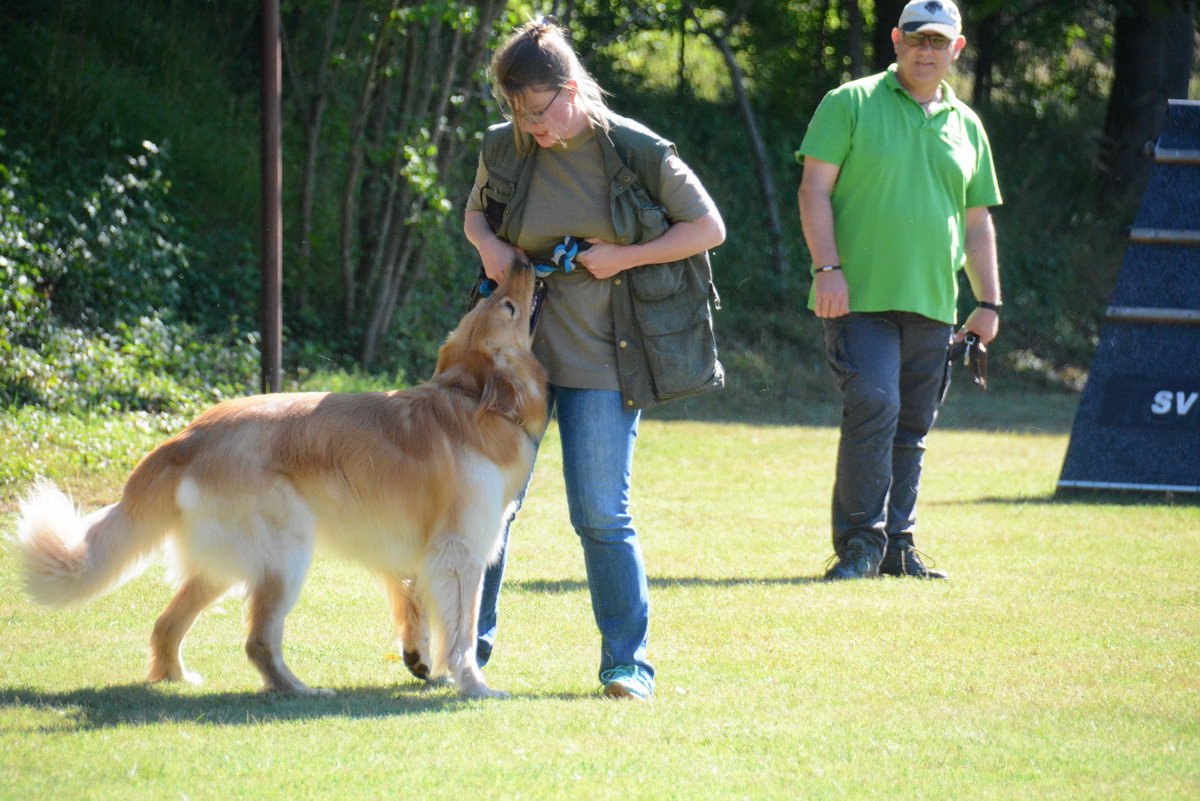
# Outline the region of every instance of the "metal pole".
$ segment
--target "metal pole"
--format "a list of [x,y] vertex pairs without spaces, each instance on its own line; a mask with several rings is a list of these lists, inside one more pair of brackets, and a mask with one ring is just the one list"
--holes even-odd
[[281,297],[282,275],[282,215],[281,198],[282,176],[281,137],[281,89],[280,0],[261,0],[263,57],[261,89],[261,176],[262,210],[261,232],[262,280],[261,312],[262,318],[262,388],[265,393],[280,391],[282,318]]

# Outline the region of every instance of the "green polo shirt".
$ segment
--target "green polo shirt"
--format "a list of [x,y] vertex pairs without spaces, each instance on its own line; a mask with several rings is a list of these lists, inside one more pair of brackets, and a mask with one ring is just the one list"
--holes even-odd
[[909,311],[949,323],[956,322],[957,272],[965,264],[965,209],[1002,203],[987,136],[977,116],[943,83],[944,100],[927,115],[898,81],[894,64],[885,72],[845,84],[827,93],[815,112],[795,158],[812,157],[841,167],[832,198],[836,243],[848,285],[851,312]]

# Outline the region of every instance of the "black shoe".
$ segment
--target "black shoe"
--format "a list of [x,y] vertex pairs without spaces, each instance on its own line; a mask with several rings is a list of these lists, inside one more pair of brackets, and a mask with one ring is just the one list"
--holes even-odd
[[853,543],[848,546],[842,554],[836,555],[838,561],[828,569],[824,577],[827,580],[840,580],[879,576],[880,566],[879,558],[863,545]]
[[905,576],[928,579],[944,579],[949,578],[945,572],[932,569],[926,566],[921,559],[921,554],[911,545],[904,544],[889,547],[879,567],[879,574],[901,577]]

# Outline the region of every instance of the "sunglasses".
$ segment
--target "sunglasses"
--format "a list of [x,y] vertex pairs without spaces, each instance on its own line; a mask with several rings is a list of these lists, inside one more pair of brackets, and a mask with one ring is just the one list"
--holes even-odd
[[904,33],[902,38],[907,46],[913,48],[921,48],[926,44],[934,50],[944,50],[948,48],[952,40],[942,35],[938,34]]
[[987,385],[987,351],[986,347],[975,333],[971,332],[967,334],[963,341],[952,344],[948,350],[947,359],[948,363],[953,363],[961,358],[970,371],[973,383],[986,391]]
[[540,125],[553,104],[561,92],[563,87],[560,86],[551,99],[541,110],[536,112],[528,111],[524,111],[519,113],[515,112],[509,104],[502,100],[500,102],[501,110],[504,115],[511,120],[519,119],[531,125]]

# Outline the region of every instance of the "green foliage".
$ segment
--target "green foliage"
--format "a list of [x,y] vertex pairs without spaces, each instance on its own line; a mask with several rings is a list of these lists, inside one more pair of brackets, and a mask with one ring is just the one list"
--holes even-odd
[[47,254],[40,272],[46,294],[54,299],[55,313],[65,319],[77,320],[83,327],[96,331],[154,308],[172,308],[179,304],[181,277],[190,268],[186,247],[176,239],[177,223],[164,204],[169,184],[153,159],[160,149],[148,141],[143,143],[144,153],[127,157],[127,170],[101,176],[99,186],[80,196],[72,188],[48,210],[45,226]]
[[97,412],[61,414],[36,406],[28,405],[17,409],[0,410],[0,440],[6,444],[0,456],[0,507],[17,499],[35,478],[46,478],[73,485],[77,498],[81,493],[91,499],[91,487],[101,484],[110,493],[114,478],[126,476],[146,453],[167,437],[181,430],[188,420],[183,415],[145,412]]
[[302,368],[290,386],[286,387],[285,391],[350,393],[359,392],[376,392],[403,389],[409,385],[402,372],[392,376],[370,373],[357,368],[314,372]]
[[42,327],[35,346],[9,342],[1,343],[5,358],[0,367],[0,407],[12,409],[28,404],[66,412],[102,410],[195,411],[223,397],[241,395],[253,389],[258,367],[257,334],[245,334],[226,342],[205,340],[194,327],[183,322],[170,325],[158,318],[142,317],[133,323],[118,322],[111,331],[91,332],[54,323]]
[[1096,206],[1097,179],[1090,162],[1078,156],[1102,118],[1103,104],[1095,100],[1070,106],[1037,107],[1004,105],[990,109],[984,118],[992,143],[1006,204],[994,210],[1006,300],[1002,338],[996,341],[1000,354],[1009,354],[1009,364],[1016,370],[1079,389],[1098,340],[1103,311],[1119,270],[1123,253],[1121,214],[1102,215]]
[[159,149],[147,142],[143,154],[126,159],[125,170],[103,175],[96,189],[83,193],[51,186],[31,186],[26,155],[9,150],[0,138],[0,271],[4,291],[0,293],[0,408],[36,405],[56,410],[125,409],[161,410],[194,408],[221,397],[246,391],[257,367],[256,333],[228,329],[216,340],[172,313],[181,296],[181,277],[189,268],[188,249],[165,203],[169,184],[151,159]]

